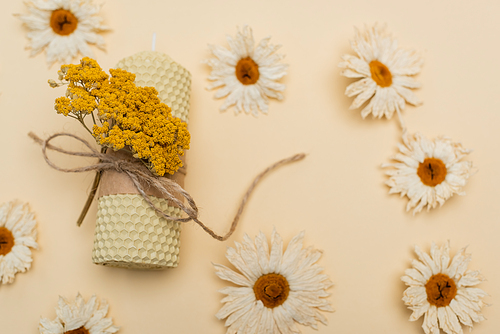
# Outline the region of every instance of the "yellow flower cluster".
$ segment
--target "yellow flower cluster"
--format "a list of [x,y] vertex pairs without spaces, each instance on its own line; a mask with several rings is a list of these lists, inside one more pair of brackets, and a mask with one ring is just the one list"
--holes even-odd
[[65,116],[70,116],[82,121],[85,116],[92,113],[97,107],[96,94],[104,83],[108,81],[108,75],[103,71],[95,60],[88,58],[82,58],[80,65],[63,65],[59,74],[60,78],[65,80],[69,83],[65,97],[57,98],[55,104],[55,110]]
[[[178,118],[172,116],[170,108],[159,100],[157,90],[152,87],[137,87],[134,83],[135,75],[126,71],[118,69],[110,69],[111,78],[99,67],[96,61],[89,58],[83,58],[79,65],[65,65],[61,67],[60,77],[69,82],[67,96],[56,99],[55,108],[58,113],[79,119],[85,127],[83,119],[86,115],[92,115],[94,122],[92,133],[99,144],[118,150],[125,148],[131,151],[136,158],[142,159],[153,172],[160,176],[175,173],[182,165],[181,157],[185,149],[189,149],[190,135],[187,129],[187,125]],[[100,124],[95,121],[97,117]]]

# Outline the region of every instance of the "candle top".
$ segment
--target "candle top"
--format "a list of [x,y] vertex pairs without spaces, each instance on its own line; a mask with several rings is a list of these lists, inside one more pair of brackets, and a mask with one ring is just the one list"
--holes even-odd
[[142,51],[119,61],[116,67],[127,71],[136,74],[135,84],[139,86],[150,86],[155,87],[158,92],[158,96],[162,102],[169,106],[172,110],[172,115],[179,118],[183,121],[188,122],[189,103],[190,97],[191,75],[185,68],[173,60],[171,57],[164,53],[156,51]]

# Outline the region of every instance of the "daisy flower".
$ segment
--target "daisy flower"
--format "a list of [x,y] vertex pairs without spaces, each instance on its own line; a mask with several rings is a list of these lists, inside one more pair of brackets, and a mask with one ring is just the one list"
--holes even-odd
[[357,95],[349,109],[357,109],[370,100],[361,112],[363,118],[370,114],[379,118],[386,116],[389,120],[395,111],[399,114],[405,107],[405,101],[416,106],[422,102],[410,89],[421,87],[411,76],[420,72],[423,60],[418,53],[413,50],[406,50],[399,48],[397,40],[387,33],[384,26],[376,25],[361,32],[355,27],[355,37],[351,44],[352,49],[356,52],[357,56],[349,55],[344,55],[339,66],[342,70],[341,75],[351,78],[361,78],[346,88],[345,94],[350,97]]
[[399,193],[403,196],[408,196],[407,211],[415,207],[413,213],[419,213],[427,204],[427,209],[434,208],[439,204],[443,205],[445,201],[455,194],[466,195],[462,190],[471,174],[472,162],[460,160],[472,151],[463,148],[462,144],[452,142],[450,138],[442,136],[431,141],[420,134],[409,135],[405,132],[403,136],[403,144],[398,145],[400,152],[391,158],[398,162],[381,165],[394,168],[385,173],[391,177],[386,183],[390,188],[390,193]]
[[70,63],[79,53],[84,56],[94,58],[93,53],[88,44],[93,44],[104,51],[105,45],[104,39],[97,33],[110,29],[101,24],[102,18],[97,15],[102,5],[93,4],[92,0],[26,0],[26,4],[28,8],[29,14],[19,14],[17,15],[23,22],[30,31],[27,36],[30,41],[27,47],[31,49],[30,56],[34,56],[46,49],[47,62],[50,68],[55,62],[64,63]]
[[274,53],[282,46],[269,44],[270,36],[262,39],[255,48],[252,31],[250,27],[244,26],[242,30],[238,30],[235,39],[227,35],[227,40],[231,50],[215,45],[209,45],[209,49],[214,57],[204,61],[213,69],[208,79],[213,81],[206,89],[220,88],[215,95],[216,98],[228,97],[219,109],[223,111],[234,105],[236,114],[242,111],[258,116],[258,108],[264,113],[268,113],[268,98],[284,99],[281,93],[285,89],[285,85],[275,82],[285,75],[288,65],[279,62],[285,55]]
[[439,334],[441,329],[448,334],[464,334],[460,322],[472,329],[473,323],[485,320],[484,316],[480,314],[481,308],[486,304],[480,299],[487,295],[484,291],[474,287],[485,280],[479,271],[466,271],[471,258],[470,254],[465,253],[466,248],[461,249],[450,262],[450,242],[439,248],[433,243],[431,249],[430,256],[422,251],[417,245],[414,249],[420,260],[414,260],[412,264],[413,268],[405,271],[406,275],[401,278],[409,287],[405,290],[403,300],[408,307],[413,311],[409,321],[415,321],[424,315],[423,327],[425,334]]
[[34,215],[30,210],[28,204],[23,204],[11,202],[0,205],[0,279],[1,283],[12,283],[16,273],[27,271],[31,266],[32,259],[30,248],[38,248],[36,241],[37,232],[35,227],[36,223]]
[[94,294],[86,304],[79,292],[74,302],[69,302],[60,296],[56,312],[56,319],[52,321],[45,318],[40,318],[39,331],[42,334],[107,334],[116,333],[119,329],[119,327],[114,326],[110,318],[105,318],[109,306],[105,300],[99,301]]
[[319,274],[324,270],[316,263],[323,252],[310,248],[302,249],[304,231],[292,239],[283,254],[283,240],[277,232],[273,230],[270,250],[265,236],[261,231],[254,241],[245,233],[243,244],[236,243],[236,249],[228,247],[226,257],[237,268],[239,273],[219,264],[214,264],[218,276],[222,279],[234,283],[240,287],[225,287],[219,291],[227,296],[221,301],[225,304],[215,316],[219,319],[227,319],[225,324],[228,328],[227,333],[279,333],[283,334],[294,333],[301,333],[294,322],[317,329],[318,321],[326,325],[328,320],[320,311],[333,311],[329,301],[324,298],[330,296],[326,291],[332,284],[327,275]]

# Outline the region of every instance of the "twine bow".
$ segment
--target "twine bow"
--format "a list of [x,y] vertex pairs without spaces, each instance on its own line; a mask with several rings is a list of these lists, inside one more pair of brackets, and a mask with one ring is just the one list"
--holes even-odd
[[[43,140],[31,131],[28,135],[36,142],[42,146],[42,153],[48,165],[59,171],[70,173],[77,173],[91,171],[95,171],[99,174],[107,170],[112,170],[127,174],[141,195],[151,208],[158,214],[166,219],[181,222],[185,222],[194,221],[216,240],[223,241],[227,240],[233,233],[236,227],[240,217],[251,194],[256,186],[266,174],[283,165],[301,160],[305,157],[304,152],[279,161],[268,167],[255,178],[245,194],[242,200],[229,230],[224,236],[220,236],[202,223],[198,218],[199,211],[193,198],[180,186],[173,180],[155,175],[140,164],[128,161],[96,150],[85,140],[75,135],[68,133],[57,133]],[[62,168],[54,164],[47,156],[47,148],[65,154],[75,156],[96,158],[100,161],[95,164],[83,167],[75,168]],[[184,212],[189,216],[185,218],[170,216],[163,211],[154,204],[144,190],[143,184],[156,189],[161,193],[164,198],[172,202]],[[83,143],[91,152],[75,152],[66,150],[55,146],[49,143],[54,139],[62,136],[73,138]],[[187,206],[180,200],[176,196],[176,195],[186,199]],[[97,185],[94,181],[95,188],[97,188],[98,180],[96,177]]]

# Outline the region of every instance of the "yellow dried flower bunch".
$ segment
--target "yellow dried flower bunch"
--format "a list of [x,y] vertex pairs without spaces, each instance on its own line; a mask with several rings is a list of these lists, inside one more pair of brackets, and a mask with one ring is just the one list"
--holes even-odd
[[[136,158],[142,159],[151,171],[160,176],[175,173],[182,165],[181,157],[184,153],[184,149],[189,149],[190,137],[186,123],[171,115],[171,109],[159,100],[157,90],[152,87],[139,87],[134,84],[135,75],[120,69],[110,69],[111,78],[103,71],[95,60],[84,57],[78,65],[63,65],[59,74],[61,84],[49,79],[49,83],[53,88],[68,83],[66,95],[55,100],[55,110],[59,113],[79,120],[83,125],[95,138],[100,145],[118,150],[123,149],[131,151]],[[90,114],[94,124],[91,131],[86,125],[83,119]]]

